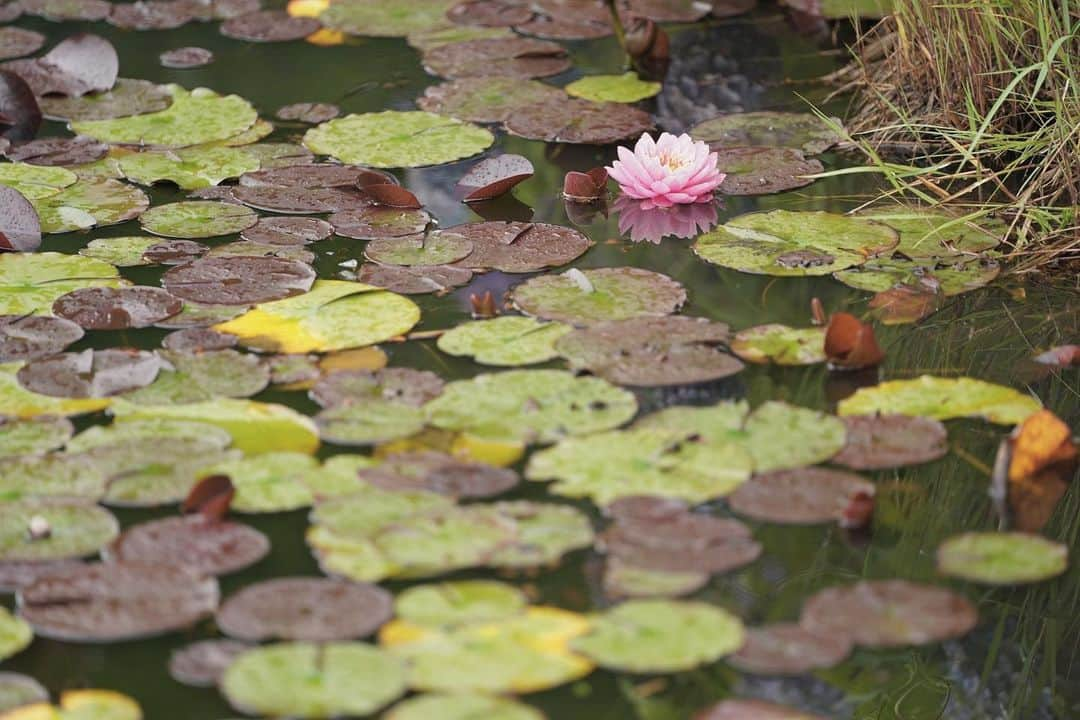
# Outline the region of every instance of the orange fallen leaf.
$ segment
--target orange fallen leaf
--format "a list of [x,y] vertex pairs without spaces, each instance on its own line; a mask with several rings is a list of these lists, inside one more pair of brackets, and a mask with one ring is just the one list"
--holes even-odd
[[1076,470],[1080,456],[1070,427],[1048,410],[1041,410],[1030,417],[1002,442],[994,472],[992,494],[999,498],[1004,497],[1012,525],[1015,529],[1027,532],[1038,532],[1048,523],[1058,503],[1065,494]]
[[837,369],[854,370],[877,366],[885,357],[877,342],[872,327],[848,313],[836,313],[831,316],[826,330],[825,351],[830,366]]

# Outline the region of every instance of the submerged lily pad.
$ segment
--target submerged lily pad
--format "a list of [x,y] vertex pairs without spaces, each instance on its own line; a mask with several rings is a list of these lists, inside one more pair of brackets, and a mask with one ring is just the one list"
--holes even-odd
[[429,420],[436,427],[467,432],[477,436],[504,439],[509,438],[542,443],[554,442],[563,437],[606,430],[626,422],[636,413],[637,403],[633,395],[598,378],[578,378],[568,372],[556,370],[514,370],[448,383],[442,395],[425,405]]
[[850,415],[842,418],[847,430],[846,446],[831,461],[858,470],[885,469],[919,464],[938,459],[948,453],[947,430],[941,422],[932,418],[916,416],[872,414],[868,415]]
[[308,131],[304,137],[304,145],[315,153],[329,155],[345,163],[354,163],[376,167],[415,167],[448,163],[474,155],[488,148],[494,141],[494,136],[486,129],[448,117],[420,111],[407,112],[384,111],[375,113],[353,114],[327,122]]
[[725,610],[702,603],[656,600],[637,600],[627,602],[594,617],[588,632],[572,641],[572,647],[607,668],[640,673],[650,672],[667,673],[690,670],[715,661],[738,650],[744,642],[744,630],[741,622]]
[[127,529],[107,549],[107,561],[187,568],[201,576],[217,576],[239,571],[256,563],[270,552],[270,540],[256,529],[236,522],[211,520],[196,513],[182,517],[169,517],[138,524]]
[[515,36],[510,38],[478,39],[440,45],[424,51],[422,59],[425,68],[433,75],[449,78],[508,76],[526,79],[556,75],[570,68],[572,63],[565,48],[553,42]]
[[657,95],[661,91],[662,83],[642,80],[636,72],[628,72],[620,75],[602,75],[586,76],[567,85],[564,89],[569,95],[597,102],[634,103]]
[[738,331],[731,344],[731,351],[744,360],[755,363],[773,363],[786,366],[807,365],[822,363],[826,360],[824,349],[825,329],[821,327],[795,328],[780,324],[767,324]]
[[812,633],[793,623],[779,623],[760,627],[747,629],[746,642],[738,652],[730,657],[728,661],[737,668],[745,672],[768,675],[799,675],[835,666],[847,658],[852,650],[852,641],[845,634],[823,635]]
[[75,433],[70,421],[61,417],[46,417],[19,420],[0,418],[0,458],[24,455],[37,455],[63,446]]
[[120,118],[163,111],[172,104],[172,96],[168,86],[162,86],[143,80],[119,78],[111,90],[75,97],[46,96],[39,99],[42,112],[51,119],[72,122]]
[[439,337],[437,347],[448,354],[473,357],[477,363],[498,366],[520,366],[548,361],[559,356],[555,348],[555,342],[572,330],[571,326],[560,323],[545,323],[529,318],[509,316],[461,324]]
[[354,35],[384,37],[399,37],[441,26],[445,21],[446,12],[460,0],[412,0],[406,5],[387,4],[378,0],[335,0],[317,17],[325,27]]
[[937,552],[937,567],[943,574],[986,585],[1016,585],[1039,582],[1055,577],[1065,572],[1068,566],[1068,546],[1040,536],[1021,532],[972,532],[951,537],[940,545]]
[[[810,155],[822,153],[840,141],[842,137],[826,121],[811,113],[753,112],[725,115],[705,121],[691,128],[690,133],[694,139],[706,142],[715,148],[750,147],[770,147],[798,149]],[[842,121],[831,117],[830,122],[839,126]]]
[[207,146],[187,148],[169,151],[148,151],[122,156],[119,161],[121,170],[127,179],[143,185],[149,185],[166,180],[172,182],[182,189],[189,190],[217,185],[226,179],[238,177],[247,172],[260,169],[260,160],[241,148]]
[[457,118],[464,121],[480,123],[492,123],[504,121],[516,108],[547,102],[556,102],[565,98],[565,91],[538,81],[512,77],[493,76],[476,78],[460,78],[438,85],[428,87],[416,103],[420,109]]
[[899,240],[898,234],[886,225],[825,212],[775,211],[742,215],[699,237],[693,247],[694,251],[706,261],[750,273],[783,276],[817,276],[860,265],[895,248]]
[[84,336],[82,328],[69,320],[54,317],[29,315],[0,315],[0,363],[31,360],[61,352]]
[[686,290],[681,284],[665,275],[644,269],[631,267],[593,269],[582,271],[574,270],[558,275],[547,275],[533,278],[515,287],[512,292],[512,299],[515,306],[528,315],[580,325],[631,318],[668,315],[678,310],[686,300]]
[[558,101],[549,101],[522,107],[515,110],[505,120],[506,129],[512,134],[529,139],[576,144],[605,145],[636,138],[654,127],[651,116],[645,111],[619,103],[601,103],[568,96]]
[[429,720],[434,717],[443,720],[468,720],[472,718],[484,718],[484,720],[544,720],[544,715],[536,709],[512,699],[483,694],[455,693],[442,694],[424,694],[411,698],[396,705],[384,716],[386,720]]
[[827,523],[841,520],[852,499],[860,496],[873,498],[876,491],[874,484],[852,473],[821,468],[802,468],[804,469],[776,471],[755,475],[753,479],[739,487],[728,499],[729,506],[737,513],[760,521],[789,524]]
[[[92,503],[66,500],[29,499],[9,501],[0,504],[0,562],[28,561],[39,562],[82,558],[96,553],[119,535],[119,525],[114,516],[103,508]],[[34,517],[43,518],[50,531],[47,536],[35,538],[28,532]]]
[[1004,425],[1018,424],[1041,408],[1039,401],[1031,396],[1007,387],[966,377],[946,378],[925,375],[915,379],[888,381],[872,387],[859,389],[855,394],[839,403],[838,412],[841,416],[891,413],[926,417],[942,420],[964,417],[973,417]]

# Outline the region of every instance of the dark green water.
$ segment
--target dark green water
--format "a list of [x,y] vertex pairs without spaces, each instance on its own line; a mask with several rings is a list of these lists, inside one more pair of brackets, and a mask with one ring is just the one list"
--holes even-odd
[[[1075,563],[1063,578],[1024,589],[990,589],[952,584],[978,604],[983,621],[969,637],[942,645],[886,652],[862,651],[830,671],[791,680],[754,679],[722,664],[659,680],[597,671],[577,684],[527,697],[555,720],[678,720],[717,699],[735,695],[767,698],[837,718],[885,720],[1080,718],[1080,574]],[[877,473],[878,503],[872,537],[854,538],[835,528],[760,526],[754,532],[765,547],[765,557],[745,570],[716,578],[700,596],[732,610],[750,624],[794,619],[804,599],[821,587],[860,578],[902,578],[942,583],[933,570],[933,552],[945,537],[967,529],[995,529],[997,522],[985,490],[1001,428],[974,421],[949,424],[951,454],[920,468]],[[334,102],[346,112],[412,108],[413,99],[437,80],[423,73],[416,53],[399,40],[357,40],[329,49],[301,43],[257,45],[220,37],[214,24],[195,24],[174,31],[134,33],[95,23],[93,27],[119,48],[122,75],[240,94],[252,101],[266,118],[282,105],[302,101]],[[880,372],[886,378],[960,374],[1019,387],[1027,383],[1044,403],[1074,427],[1080,419],[1080,379],[1074,369],[1029,378],[1022,361],[1040,349],[1078,340],[1080,324],[1075,286],[1022,276],[961,297],[918,326],[880,328],[879,337],[888,357]],[[688,239],[636,245],[620,238],[616,216],[582,227],[598,244],[575,264],[580,267],[631,265],[662,271],[687,285],[691,299],[684,312],[729,323],[737,329],[770,322],[806,325],[811,299],[818,296],[829,310],[863,311],[869,296],[828,279],[776,279],[742,274],[706,264],[690,252]],[[215,690],[192,690],[170,680],[165,666],[170,650],[215,633],[209,622],[187,633],[156,640],[105,646],[82,646],[42,640],[0,668],[31,674],[54,691],[79,687],[113,688],[139,699],[149,720],[222,720],[233,715]],[[830,69],[838,56],[825,44],[796,35],[773,9],[766,9],[713,30],[717,53],[732,52],[747,71],[767,80],[746,109],[799,109],[802,96],[820,100],[826,90],[806,80]],[[561,147],[501,136],[494,150],[527,155],[537,174],[494,208],[499,217],[569,224],[559,192],[565,171],[587,169],[611,158],[606,149]],[[817,368],[750,367],[726,385],[724,391],[757,404],[774,398],[828,411],[853,388],[852,379]],[[225,594],[258,578],[319,573],[303,541],[305,513],[251,517],[249,521],[273,538],[273,553],[252,570],[222,580]],[[727,199],[718,220],[763,208],[849,210],[873,192],[865,176],[848,176],[775,197]],[[558,569],[521,579],[545,602],[583,611],[603,605],[594,558],[579,552]],[[452,187],[469,163],[398,173],[444,227],[478,219],[471,209],[453,200]],[[392,365],[432,369],[448,379],[471,376],[482,369],[468,361],[446,357],[425,341],[386,347]],[[475,286],[440,299],[420,298],[424,316],[418,330],[448,328],[467,318],[467,295]],[[565,77],[619,70],[619,53],[611,40],[572,44],[576,68]],[[1080,494],[1073,484],[1045,534],[1079,548]],[[179,71],[159,67],[158,52],[187,44],[213,49],[217,62],[203,69]],[[361,258],[361,243],[337,239],[314,245],[320,277],[333,277],[342,261]],[[73,252],[95,237],[137,233],[130,224],[84,234],[49,237],[42,249]],[[257,399],[288,404],[310,414],[315,408],[302,393],[268,391]],[[60,40],[77,28],[24,18],[17,22]],[[165,332],[148,330],[128,334],[127,343],[155,347]],[[488,275],[476,282],[496,290],[519,280]],[[134,270],[128,278],[156,285],[159,270]],[[125,525],[167,513],[118,512]],[[296,138],[304,128],[280,125],[272,139]],[[674,31],[675,54],[696,31]],[[154,205],[180,197],[169,190],[154,190]],[[115,345],[119,338],[99,333],[92,342],[100,346]],[[830,156],[826,162],[835,168],[844,160]],[[517,494],[539,495],[536,487]]]

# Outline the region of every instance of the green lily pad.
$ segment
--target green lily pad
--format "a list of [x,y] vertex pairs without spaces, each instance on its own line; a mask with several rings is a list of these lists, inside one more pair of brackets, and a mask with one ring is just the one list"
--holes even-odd
[[491,123],[504,121],[516,108],[534,104],[562,100],[566,91],[538,81],[513,77],[495,77],[461,78],[438,85],[428,87],[417,101],[418,107],[423,110],[453,117],[464,121],[480,123]]
[[79,250],[80,255],[97,259],[118,267],[132,267],[151,264],[144,256],[145,251],[162,242],[160,238],[147,236],[123,236],[121,237],[97,238],[91,241],[86,247]]
[[119,161],[121,171],[127,179],[142,185],[151,185],[157,182],[170,181],[185,191],[218,185],[224,180],[238,177],[244,173],[260,169],[261,161],[251,153],[241,148],[207,146],[203,147],[196,146],[172,151],[147,151],[124,156]]
[[579,378],[568,372],[557,370],[514,370],[448,383],[442,395],[425,405],[429,420],[434,426],[450,430],[464,431],[481,437],[523,440],[548,444],[567,436],[585,434],[613,428],[631,419],[637,410],[637,403],[632,393],[617,388],[601,379],[585,377]]
[[382,530],[372,538],[372,542],[394,575],[409,577],[425,577],[464,568],[484,565],[496,550],[514,540],[516,527],[493,508],[485,505],[470,505],[410,517]]
[[258,220],[258,215],[249,208],[236,204],[212,201],[184,201],[154,207],[142,215],[140,222],[144,230],[154,234],[167,237],[198,239],[238,233],[254,225]]
[[46,96],[37,99],[44,115],[51,119],[63,121],[78,121],[103,120],[159,112],[171,106],[172,96],[168,86],[162,86],[143,80],[119,78],[111,90],[99,93],[92,93],[78,97]]
[[990,422],[1006,425],[1018,424],[1042,408],[1040,402],[1029,395],[1007,387],[966,377],[946,378],[925,375],[915,379],[888,381],[872,387],[860,388],[855,394],[839,403],[838,415],[895,414],[922,416],[942,420],[964,417],[982,418]]
[[859,213],[856,217],[869,219],[888,225],[901,235],[896,251],[909,258],[914,259],[953,257],[959,254],[970,254],[979,253],[998,247],[1009,227],[1002,221],[981,219],[977,222],[964,222],[942,212],[912,208],[874,208]]
[[937,570],[946,575],[988,585],[1016,585],[1040,582],[1057,576],[1065,572],[1068,566],[1068,546],[1037,535],[1018,532],[972,532],[951,537],[939,546],[937,553]]
[[502,568],[524,568],[555,564],[565,555],[572,551],[591,546],[594,539],[594,532],[590,521],[581,511],[569,506],[527,501],[506,501],[491,506],[505,518],[512,519],[515,526],[515,537],[512,543],[498,548],[488,560],[487,564]]
[[463,25],[447,22],[438,25],[408,33],[407,42],[411,47],[423,51],[443,45],[482,39],[503,39],[516,37],[513,31],[505,27],[487,27]]
[[825,329],[821,327],[795,328],[780,324],[767,324],[742,330],[736,334],[731,345],[731,350],[742,359],[754,363],[772,363],[785,366],[810,365],[825,362],[826,358],[824,348]]
[[385,3],[380,0],[335,0],[317,17],[325,27],[352,35],[384,37],[400,37],[445,25],[447,11],[459,0],[411,0],[406,4]]
[[[25,389],[17,378],[17,374],[23,363],[0,364],[0,416],[26,419],[41,416],[73,416],[96,412],[108,408],[113,400],[109,398],[66,398],[43,395]],[[0,255],[0,260],[9,256]],[[5,289],[0,285],[0,291]]]
[[236,710],[247,713],[302,718],[323,718],[370,715],[399,697],[405,690],[405,672],[400,662],[388,653],[363,642],[320,644],[298,643],[279,643],[254,649],[239,656],[226,670],[220,682],[221,691]]
[[900,235],[886,225],[831,213],[776,210],[767,212],[742,215],[699,237],[692,249],[706,261],[745,272],[781,276],[818,276],[860,265],[875,257],[888,253],[896,247]]
[[36,455],[61,447],[71,438],[74,432],[72,424],[66,418],[46,416],[32,419],[20,420],[0,418],[0,458],[24,455]]
[[[705,121],[691,128],[690,133],[693,138],[721,148],[738,147],[777,147],[798,149],[810,155],[822,153],[843,139],[827,122],[815,115],[808,113],[752,112],[725,115]],[[840,126],[842,121],[832,117],[830,123]]]
[[420,320],[420,311],[417,305],[407,298],[375,287],[353,282],[317,279],[307,293],[282,300],[261,304],[236,318],[214,326],[215,331],[236,335],[244,346],[264,351],[291,354],[334,351],[371,345],[407,333]]
[[5,608],[0,605],[0,662],[17,654],[27,647],[33,641],[33,630],[25,621],[13,615]]
[[637,567],[615,558],[609,558],[605,565],[603,581],[605,593],[608,597],[615,599],[632,598],[671,598],[690,594],[699,590],[709,582],[710,577],[709,573],[697,572],[673,572]]
[[555,348],[555,342],[571,330],[570,326],[560,323],[547,323],[524,317],[504,316],[491,319],[464,323],[443,334],[437,341],[437,348],[450,355],[473,357],[479,364],[510,367],[539,363],[554,359],[559,355]]
[[523,612],[527,604],[526,596],[515,586],[492,580],[464,580],[412,587],[397,596],[394,607],[396,617],[409,623],[431,627],[450,627],[472,623],[491,622],[518,616]]
[[305,476],[304,481],[318,502],[330,499],[355,494],[365,487],[358,477],[359,472],[377,465],[378,461],[371,457],[357,454],[341,454],[327,459],[318,472]]
[[[438,165],[470,157],[488,148],[494,141],[494,136],[486,129],[448,117],[420,111],[407,112],[385,111],[376,113],[353,114],[324,123],[308,131],[303,138],[304,145],[314,152],[331,156],[345,163],[387,168]],[[385,5],[377,0],[376,5]],[[336,3],[331,8],[344,4]]]
[[858,267],[835,273],[834,277],[845,284],[855,288],[872,292],[885,292],[899,285],[905,285],[948,296],[953,296],[983,287],[998,277],[1001,267],[996,259],[987,256],[975,255],[969,256],[934,259],[909,260],[897,258],[878,258]]
[[77,289],[88,287],[120,287],[125,284],[115,267],[99,260],[54,252],[40,252],[31,254],[7,253],[0,254],[0,315],[51,314],[51,308],[56,299]]
[[49,697],[48,691],[37,681],[29,676],[8,672],[0,672],[0,713],[34,703],[47,702]]
[[[0,503],[0,562],[29,561],[34,562],[81,558],[97,553],[119,535],[119,525],[113,515],[102,507],[86,502],[51,500],[22,500]],[[44,519],[50,531],[47,536],[33,539],[28,531],[32,518]]]
[[149,207],[149,199],[140,189],[113,179],[82,179],[55,194],[33,201],[40,220],[43,233],[63,233],[121,223],[139,216]]
[[425,491],[387,491],[368,485],[362,485],[351,494],[319,503],[312,512],[312,531],[321,531],[317,534],[309,534],[308,541],[320,554],[347,550],[349,542],[364,541],[386,527],[415,515],[444,510],[453,506],[453,501],[448,497]]
[[231,505],[233,511],[245,513],[267,513],[288,511],[303,508],[312,504],[314,498],[310,489],[304,482],[305,476],[317,472],[319,462],[307,454],[296,452],[275,452],[271,451],[255,456],[233,460],[207,467],[201,473],[203,477],[211,475],[226,475],[231,479],[236,493]]
[[257,119],[257,113],[248,101],[236,95],[222,96],[204,87],[189,91],[177,85],[168,85],[173,101],[168,108],[155,112],[111,119],[78,121],[70,123],[73,132],[113,144],[120,144],[182,147],[230,139],[251,128]]
[[567,85],[564,90],[571,96],[599,102],[633,103],[653,97],[661,92],[662,83],[643,80],[634,72],[628,72],[620,75],[598,75],[584,77]]
[[209,401],[217,397],[243,398],[258,394],[269,385],[270,371],[257,356],[242,353],[229,349],[192,353],[162,351],[158,353],[167,363],[151,384],[125,395],[125,400],[136,404],[153,405],[174,405]]
[[544,275],[533,278],[515,287],[511,294],[514,305],[528,315],[580,325],[639,317],[668,315],[678,310],[686,300],[686,290],[681,284],[666,275],[634,267],[615,267],[581,271],[573,270],[557,275]]
[[226,447],[233,441],[227,431],[214,425],[200,422],[162,418],[142,419],[127,422],[93,426],[80,433],[69,442],[66,449],[68,453],[81,453],[114,444],[119,441],[136,441],[157,443],[166,439],[203,439],[222,448]]
[[450,694],[427,694],[416,696],[396,705],[384,716],[386,720],[430,720],[435,717],[444,720],[467,720],[479,718],[486,720],[544,720],[544,715],[537,710],[512,699],[482,694],[460,693]]
[[744,642],[745,634],[742,623],[734,616],[722,609],[702,603],[656,600],[633,600],[618,606],[594,618],[589,632],[573,641],[572,647],[607,668],[632,672],[680,672],[713,662],[738,650]]
[[151,420],[186,420],[214,425],[228,432],[233,437],[233,447],[249,455],[254,455],[274,451],[313,454],[319,445],[317,430],[308,417],[282,405],[227,398],[218,398],[210,401],[174,406],[143,406],[115,399],[111,409],[118,423]]
[[[825,18],[834,19],[847,19],[856,18],[867,19],[880,18],[894,11],[894,0],[814,0],[814,4],[808,7],[806,11]],[[799,4],[791,3],[798,9],[802,9]],[[806,0],[798,0],[800,4]]]
[[425,236],[410,236],[379,239],[373,239],[365,248],[365,257],[372,261],[384,264],[407,266],[429,266],[453,263],[468,256],[473,251],[473,244],[465,238],[452,232],[435,231]]
[[753,471],[753,457],[737,443],[696,443],[688,439],[689,433],[659,428],[640,428],[628,430],[605,432],[578,438],[569,438],[552,447],[532,454],[526,472],[526,478],[537,481],[556,480],[550,492],[571,497],[587,497],[599,505],[606,505],[620,498],[645,495],[683,499],[695,504],[727,495],[748,479]]
[[326,442],[338,445],[355,446],[372,445],[408,437],[422,430],[427,422],[423,409],[404,403],[388,401],[374,400],[355,403],[349,403],[327,408],[313,418],[319,428],[321,438]]
[[29,200],[34,201],[57,193],[64,188],[72,185],[78,180],[78,176],[73,172],[62,167],[44,166],[17,162],[0,163],[0,184],[13,188]]
[[99,500],[104,494],[108,478],[96,467],[89,466],[78,458],[63,454],[51,454],[43,456],[26,456],[7,459],[0,470],[0,496],[13,499],[28,498],[75,498],[93,501]]

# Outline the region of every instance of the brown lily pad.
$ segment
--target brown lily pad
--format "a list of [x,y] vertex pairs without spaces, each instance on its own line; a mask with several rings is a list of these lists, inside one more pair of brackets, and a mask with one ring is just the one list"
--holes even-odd
[[608,172],[603,166],[584,172],[569,171],[564,178],[563,197],[567,200],[577,203],[592,203],[604,198],[607,194]]
[[629,523],[638,522],[662,521],[669,518],[682,515],[689,511],[689,505],[684,501],[679,499],[659,496],[644,495],[622,497],[607,505],[603,508],[604,514],[616,521]]
[[716,519],[718,523],[723,522],[730,531],[728,535],[712,539],[708,542],[671,542],[653,541],[646,531],[643,535],[639,529],[629,530],[619,524],[608,529],[601,537],[601,546],[608,555],[631,566],[647,569],[669,572],[691,572],[715,574],[728,572],[754,562],[762,554],[762,546],[750,537],[749,530],[736,521]]
[[653,120],[647,112],[618,103],[601,103],[578,98],[567,97],[561,101],[536,104],[520,108],[511,113],[505,122],[506,129],[512,134],[530,139],[575,144],[605,145],[636,138],[653,128]]
[[66,319],[46,316],[27,316],[1,315],[0,320],[0,363],[28,361],[62,352],[66,348],[83,337],[84,333],[80,326]]
[[389,290],[401,294],[424,294],[433,293],[442,294],[454,288],[468,284],[473,276],[473,271],[451,265],[410,266],[385,265],[377,263],[364,263],[359,269],[356,279],[360,282]]
[[485,123],[503,122],[516,108],[539,103],[560,101],[566,97],[565,91],[542,82],[511,77],[492,76],[477,78],[460,78],[427,88],[416,104],[420,109],[472,122]]
[[106,19],[111,11],[112,4],[104,0],[19,0],[23,10],[27,14],[58,22],[69,21],[79,21],[92,22]]
[[441,394],[445,382],[434,373],[407,368],[388,368],[374,371],[362,370],[348,370],[333,372],[323,377],[310,391],[310,398],[324,408],[334,408],[357,403],[361,404],[373,401],[388,401],[418,407]]
[[802,712],[790,707],[765,701],[748,699],[732,699],[722,701],[706,709],[695,715],[693,720],[826,720],[820,716]]
[[188,328],[175,331],[166,336],[162,341],[162,346],[166,349],[181,352],[203,352],[228,349],[235,347],[238,342],[238,338],[232,334],[218,332],[209,328]]
[[[338,236],[360,240],[372,240],[406,238],[414,238],[426,229],[431,220],[430,214],[422,210],[379,207],[369,207],[360,209],[337,212],[329,216],[327,220]],[[425,239],[419,237],[419,241],[423,244]],[[454,260],[443,260],[443,262],[451,262]]]
[[4,60],[22,57],[37,52],[43,45],[46,39],[44,35],[35,31],[13,26],[0,27],[0,60]]
[[322,26],[318,20],[312,17],[292,16],[283,10],[261,10],[232,17],[221,24],[220,31],[225,36],[250,42],[280,42],[300,40],[318,31]]
[[564,265],[581,256],[593,245],[592,241],[579,231],[563,226],[541,223],[501,222],[495,221],[454,226],[446,231],[463,237],[472,243],[473,251],[458,264],[474,270],[493,269],[511,273],[527,273]]
[[748,628],[744,646],[727,660],[735,667],[745,672],[768,675],[799,675],[838,665],[850,655],[853,645],[851,640],[846,634],[822,635],[813,633],[794,623],[779,623],[756,628]]
[[10,141],[30,140],[36,135],[42,119],[42,113],[32,88],[19,74],[8,70],[0,69],[0,136]]
[[0,593],[16,593],[22,588],[31,584],[44,575],[53,574],[61,574],[65,571],[82,567],[85,563],[80,560],[70,560],[32,561],[6,561],[0,562]]
[[698,0],[623,0],[623,11],[629,15],[651,19],[656,22],[685,23],[691,23],[702,19],[712,11],[711,2]]
[[302,246],[292,245],[273,245],[254,242],[238,241],[218,246],[210,250],[209,257],[269,257],[282,258],[302,263],[309,264],[315,260],[315,254]]
[[281,217],[268,217],[261,219],[253,226],[241,232],[240,238],[245,241],[263,244],[289,246],[304,245],[324,240],[330,237],[334,230],[333,226],[327,221],[315,218]]
[[336,105],[328,103],[294,103],[279,108],[275,113],[277,118],[288,121],[297,121],[310,124],[317,124],[328,121],[337,117],[341,114],[340,108]]
[[143,80],[119,78],[111,90],[107,92],[89,94],[82,97],[71,98],[65,97],[46,97],[40,98],[41,109],[48,118],[66,121],[101,120],[162,111],[172,104],[172,97],[166,86]]
[[186,46],[169,50],[160,54],[159,61],[163,67],[174,69],[192,69],[206,66],[214,61],[214,54],[210,50],[200,47]]
[[[340,211],[348,209],[361,209],[371,205],[371,200],[357,188],[327,187],[307,188],[300,186],[271,186],[267,185],[255,186],[241,184],[232,189],[232,196],[243,204],[256,209],[287,214],[317,214]],[[300,169],[306,166],[284,169]]]
[[177,239],[172,239],[156,243],[145,250],[142,256],[145,261],[151,264],[172,265],[180,265],[199,258],[208,252],[209,248],[205,245],[191,240]]
[[109,562],[137,563],[155,566],[185,568],[198,575],[205,576],[225,575],[250,567],[265,557],[270,549],[270,542],[261,532],[244,524],[227,521],[216,521],[199,514],[169,517],[139,524],[129,528],[110,546],[107,552]]
[[930,462],[944,456],[948,451],[948,435],[945,426],[936,419],[918,416],[894,415],[855,415],[840,418],[847,428],[846,446],[830,461],[857,470],[872,470],[887,469]]
[[161,366],[161,361],[154,353],[125,349],[87,350],[75,353],[63,353],[31,361],[18,370],[17,379],[21,385],[32,392],[55,397],[82,398],[95,398],[106,397],[130,391],[150,384],[156,378]]
[[721,18],[733,17],[747,13],[757,7],[758,0],[711,0],[712,9],[711,13],[714,17]]
[[6,62],[4,67],[22,76],[37,96],[55,93],[68,96],[80,96],[93,92],[103,92],[111,89],[118,79],[119,62],[115,48],[106,40],[99,36],[80,32],[65,39],[40,58]]
[[105,156],[109,149],[108,145],[86,137],[77,136],[73,138],[44,138],[14,145],[5,153],[11,161],[23,162],[35,165],[52,166],[78,165],[97,161]]
[[0,185],[0,251],[31,252],[37,250],[41,242],[41,227],[39,217],[32,203],[18,191],[8,186]]
[[169,669],[170,676],[179,683],[194,687],[211,687],[216,686],[224,672],[238,656],[252,649],[252,644],[226,639],[215,639],[195,642],[173,651],[170,656]]
[[726,324],[712,322],[706,319],[681,316],[647,317],[601,323],[573,331],[559,339],[556,344],[557,351],[568,360],[571,369],[585,370],[618,384],[641,386],[656,386],[698,383],[730,376],[744,369],[741,361],[717,347],[730,339],[730,330]]
[[32,625],[37,636],[72,642],[114,642],[146,638],[185,628],[212,614],[217,606],[219,595],[217,583],[213,578],[202,578],[182,568],[158,565],[108,564],[85,565],[81,568],[43,576],[20,591],[17,595],[21,617]]
[[382,182],[396,182],[391,174],[351,165],[342,165],[330,163],[318,163],[293,166],[264,169],[247,173],[240,177],[239,184],[245,186],[278,186],[308,188],[356,188],[364,179]]
[[217,305],[250,305],[282,299],[307,292],[315,281],[315,273],[310,266],[295,261],[271,257],[240,257],[207,258],[170,269],[162,278],[163,285],[170,293],[187,301]]
[[422,58],[425,68],[433,75],[449,78],[508,76],[520,78],[535,78],[553,76],[568,70],[572,64],[565,48],[553,42],[526,38],[494,38],[467,41],[436,46],[425,51]]
[[17,19],[22,15],[23,11],[22,3],[18,0],[10,0],[0,5],[0,23],[7,23],[12,22]]
[[806,176],[822,172],[824,167],[817,159],[806,159],[799,150],[791,148],[751,147],[721,147],[717,149],[718,155],[717,167],[727,175],[719,188],[722,193],[729,195],[759,195],[776,193],[812,184],[813,179]]
[[824,523],[842,520],[853,498],[874,496],[876,491],[874,484],[853,473],[816,467],[777,471],[756,476],[736,489],[727,499],[730,506],[736,513],[761,521],[788,524],[805,524]]
[[816,593],[805,603],[799,624],[811,632],[824,635],[847,635],[858,645],[866,647],[894,647],[928,644],[963,636],[977,625],[978,615],[976,608],[964,597],[944,588],[901,580],[861,581],[852,585],[827,588]]
[[175,29],[195,20],[192,3],[178,2],[171,0],[138,0],[134,2],[113,4],[108,19],[109,23],[119,28],[138,31]]
[[458,182],[458,188],[464,195],[464,202],[474,202],[494,199],[508,192],[517,185],[533,176],[535,170],[530,161],[523,156],[512,154],[506,154],[484,159],[472,167]]
[[179,313],[183,307],[183,301],[160,288],[138,286],[119,288],[97,287],[77,289],[58,298],[51,307],[56,316],[69,320],[88,330],[117,330],[148,327]]
[[345,582],[331,579],[294,577],[273,579],[246,587],[226,600],[217,613],[217,624],[225,634],[238,639],[255,642],[275,639],[318,642],[326,642],[361,638],[370,635],[391,618],[393,598],[391,594],[375,585]]
[[538,14],[533,20],[516,26],[515,30],[524,34],[555,40],[577,40],[594,39],[609,36],[613,31],[609,9],[599,0],[538,0],[533,5]]
[[412,192],[394,183],[372,183],[363,185],[363,190],[376,205],[392,208],[420,210],[423,204]]
[[446,14],[447,18],[456,24],[486,27],[510,27],[520,23],[525,23],[532,19],[534,13],[527,5],[511,0],[467,0],[457,4],[448,10]]
[[[810,155],[819,154],[827,150],[842,139],[826,121],[811,113],[753,112],[722,115],[699,124],[690,129],[691,137],[709,143],[712,148],[758,147],[794,148]],[[840,120],[832,118],[832,123],[839,124]]]
[[520,481],[517,473],[512,470],[475,462],[466,461],[440,452],[426,451],[391,455],[377,466],[359,471],[358,478],[383,489],[398,491],[428,491],[457,498],[482,498],[498,495],[514,487]]

